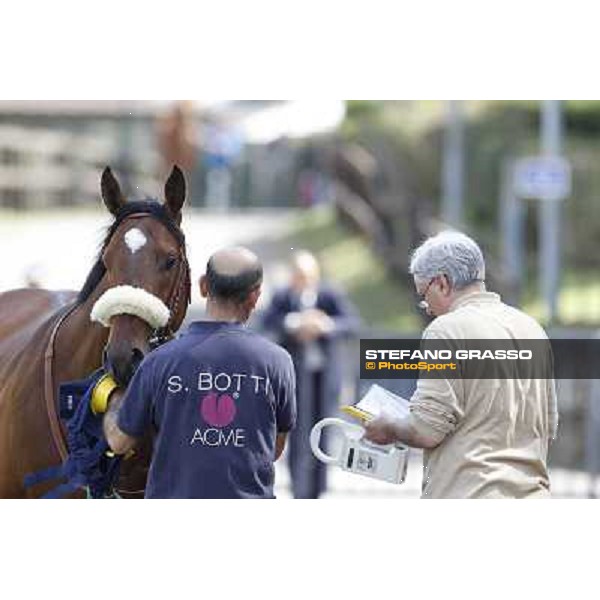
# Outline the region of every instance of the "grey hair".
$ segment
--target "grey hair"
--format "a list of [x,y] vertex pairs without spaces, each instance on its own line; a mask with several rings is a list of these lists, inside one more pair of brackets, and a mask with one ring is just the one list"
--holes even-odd
[[452,288],[458,290],[478,281],[485,281],[485,263],[481,250],[475,241],[466,235],[455,231],[444,231],[428,239],[415,250],[411,258],[409,272],[416,278],[423,280],[430,280],[437,275],[446,275]]

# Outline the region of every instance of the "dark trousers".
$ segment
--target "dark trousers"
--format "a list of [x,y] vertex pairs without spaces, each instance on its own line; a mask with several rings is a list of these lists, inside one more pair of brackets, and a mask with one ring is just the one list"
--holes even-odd
[[[290,433],[288,443],[288,462],[291,476],[292,490],[294,498],[317,498],[326,491],[327,477],[326,465],[317,460],[312,453],[309,440],[310,432],[315,423],[329,415],[328,406],[330,402],[325,393],[324,386],[324,372],[318,371],[311,373],[304,373],[302,379],[298,383],[298,414],[296,426]],[[323,437],[322,446],[326,450],[327,438]]]

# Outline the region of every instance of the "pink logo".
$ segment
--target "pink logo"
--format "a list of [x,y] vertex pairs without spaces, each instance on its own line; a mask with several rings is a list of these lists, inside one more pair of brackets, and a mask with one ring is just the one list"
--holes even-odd
[[214,427],[224,427],[228,425],[234,420],[237,411],[233,398],[226,393],[220,396],[215,392],[211,392],[202,399],[200,407],[201,416],[205,422]]

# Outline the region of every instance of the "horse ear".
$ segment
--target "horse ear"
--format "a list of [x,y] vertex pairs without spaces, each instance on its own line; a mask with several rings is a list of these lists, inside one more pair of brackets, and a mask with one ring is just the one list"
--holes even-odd
[[115,216],[119,210],[125,203],[125,199],[121,191],[120,186],[108,165],[104,170],[101,177],[101,193],[105,204],[110,212]]
[[176,219],[180,218],[180,214],[186,195],[186,184],[184,175],[181,169],[175,164],[165,184],[164,193],[165,191],[165,205],[171,215]]

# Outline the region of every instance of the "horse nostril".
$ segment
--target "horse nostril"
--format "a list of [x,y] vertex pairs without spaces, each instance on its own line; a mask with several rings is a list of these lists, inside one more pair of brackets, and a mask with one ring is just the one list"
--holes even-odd
[[144,353],[138,348],[128,349],[123,348],[117,349],[108,349],[105,353],[105,365],[119,385],[126,386],[129,382],[142,361],[144,357]]

